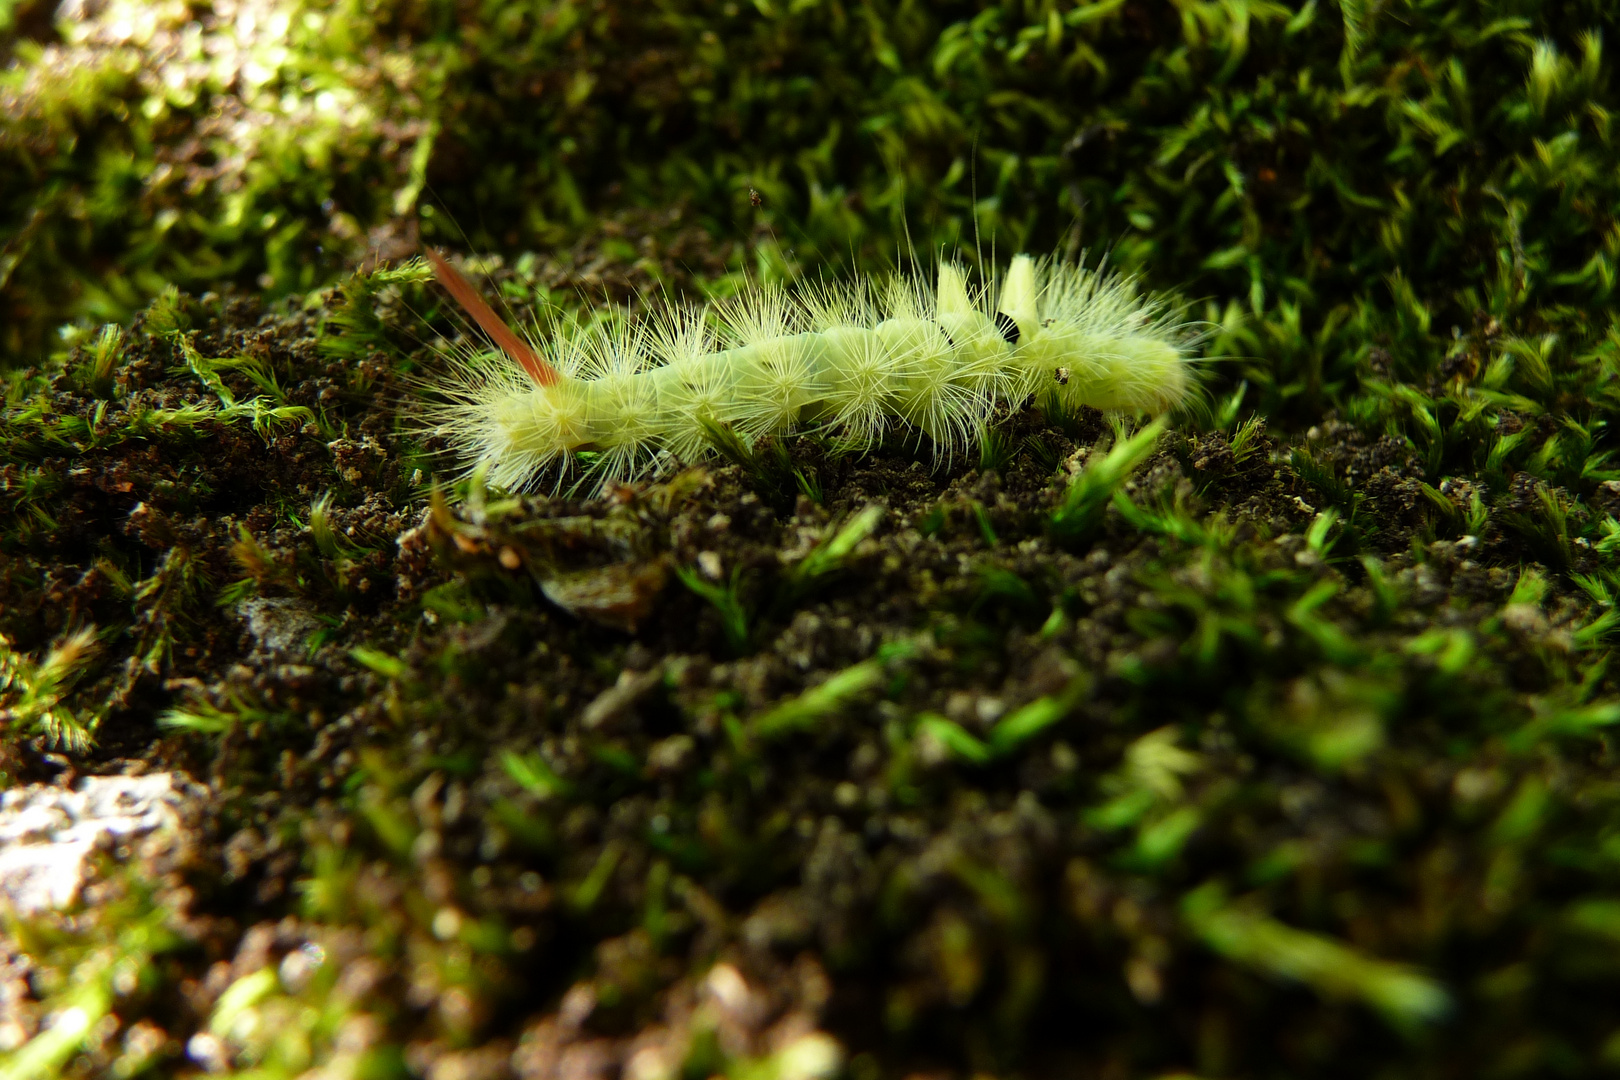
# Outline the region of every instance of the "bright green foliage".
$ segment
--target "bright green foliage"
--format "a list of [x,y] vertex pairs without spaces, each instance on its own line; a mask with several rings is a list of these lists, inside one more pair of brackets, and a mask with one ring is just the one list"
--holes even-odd
[[1286,926],[1269,917],[1226,902],[1217,887],[1206,886],[1187,895],[1182,912],[1189,925],[1218,952],[1269,975],[1309,983],[1331,997],[1359,997],[1400,1024],[1415,1024],[1440,1018],[1450,1009],[1449,995],[1431,979],[1398,965],[1372,959],[1327,938]]
[[759,739],[769,740],[812,727],[817,723],[846,709],[855,698],[882,685],[892,664],[906,658],[913,650],[909,642],[896,642],[884,648],[880,655],[839,671],[822,683],[752,719],[748,730]]
[[0,727],[10,739],[41,735],[49,742],[69,749],[86,749],[100,719],[99,711],[87,711],[65,703],[74,683],[88,668],[97,646],[94,627],[85,627],[65,637],[37,661],[16,652],[4,635],[0,635]]
[[[284,0],[250,21],[204,14],[192,30],[185,8],[116,3],[46,47],[25,42],[5,83],[0,153],[16,183],[2,217],[15,235],[4,262],[10,356],[32,358],[56,322],[126,315],[171,280],[192,288],[230,278],[280,294],[328,281],[344,263],[419,228],[439,241],[461,241],[443,213],[426,216],[437,195],[481,250],[548,244],[620,209],[685,206],[719,237],[771,223],[805,266],[849,251],[887,262],[903,215],[919,251],[940,243],[1040,250],[1109,247],[1113,262],[1210,302],[1218,353],[1238,356],[1266,411],[1303,419],[1383,366],[1406,379],[1436,371],[1491,320],[1500,343],[1478,366],[1492,393],[1516,395],[1565,371],[1601,374],[1607,321],[1581,313],[1608,299],[1616,254],[1602,208],[1614,202],[1613,92],[1604,58],[1605,4],[1497,7],[1410,0],[1393,8],[1240,1],[1148,10],[1132,4],[743,4],[734,8],[500,4],[458,22],[446,9],[407,0],[375,6]],[[171,162],[159,150],[190,138],[195,149]],[[112,258],[83,270],[89,249]]]
[[707,601],[715,610],[721,621],[723,631],[730,646],[738,653],[745,651],[748,641],[748,611],[741,595],[742,584],[740,570],[734,570],[728,583],[723,585],[705,580],[698,571],[680,567],[677,572],[682,583],[695,594]]
[[884,507],[872,505],[864,508],[834,530],[806,556],[791,568],[790,575],[795,588],[807,589],[824,579],[839,572],[861,542],[871,536],[883,519]]
[[1060,504],[1051,516],[1051,531],[1056,542],[1072,547],[1091,536],[1101,523],[1103,512],[1121,484],[1153,450],[1164,429],[1163,421],[1155,421],[1127,438],[1122,434],[1104,456],[1087,464],[1068,486]]

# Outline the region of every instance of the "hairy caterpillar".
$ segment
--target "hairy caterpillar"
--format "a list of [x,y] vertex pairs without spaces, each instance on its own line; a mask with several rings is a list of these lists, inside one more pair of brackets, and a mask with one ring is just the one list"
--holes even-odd
[[1199,335],[1163,301],[1139,295],[1133,279],[1077,264],[1014,257],[1004,276],[973,285],[960,265],[941,261],[932,290],[915,274],[799,288],[761,287],[706,307],[664,306],[647,317],[618,316],[590,325],[558,322],[522,337],[499,318],[441,254],[428,252],[439,282],[499,347],[498,357],[461,350],[428,420],[465,462],[505,489],[531,489],[559,467],[583,460],[596,489],[642,476],[663,453],[690,463],[711,454],[714,427],[727,426],[747,441],[803,430],[831,430],[855,448],[867,448],[893,427],[930,439],[938,461],[972,446],[999,403],[1016,405],[1033,395],[1042,406],[1158,413],[1184,402],[1195,389],[1192,352]]

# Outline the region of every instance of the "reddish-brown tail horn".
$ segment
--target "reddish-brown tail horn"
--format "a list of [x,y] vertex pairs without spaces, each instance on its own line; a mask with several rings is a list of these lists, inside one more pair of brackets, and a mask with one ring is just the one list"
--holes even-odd
[[436,249],[428,248],[426,254],[439,282],[499,348],[520,364],[537,385],[548,386],[555,384],[560,379],[555,369],[547,363],[491,309],[473,286]]

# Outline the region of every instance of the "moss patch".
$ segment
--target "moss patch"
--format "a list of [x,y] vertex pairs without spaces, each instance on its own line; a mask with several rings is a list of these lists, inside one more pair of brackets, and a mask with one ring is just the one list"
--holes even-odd
[[[9,368],[0,452],[0,765],[10,786],[116,771],[179,771],[205,787],[175,845],[110,855],[75,912],[11,924],[0,1001],[6,1076],[340,1070],[363,1076],[775,1077],[1587,1074],[1620,1062],[1613,729],[1620,488],[1608,423],[1615,408],[1613,96],[1597,7],[1108,4],[1064,8],[923,6],[192,8],[111,5],[56,27],[17,6],[0,100],[8,237],[0,258]],[[968,236],[1038,250],[1112,241],[1112,259],[1197,299],[1213,326],[1208,400],[1164,425],[1021,410],[1003,418],[978,459],[938,469],[901,441],[856,459],[804,437],[590,502],[511,495],[462,479],[411,420],[452,320],[405,253],[419,238],[452,239],[448,209],[490,257],[490,284],[517,312],[657,290],[718,293],[849,253],[868,266],[892,257],[904,211],[919,245]]]

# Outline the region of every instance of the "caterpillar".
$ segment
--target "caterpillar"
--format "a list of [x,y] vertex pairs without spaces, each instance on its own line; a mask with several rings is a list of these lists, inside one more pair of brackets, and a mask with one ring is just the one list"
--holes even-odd
[[870,447],[892,429],[931,441],[937,463],[971,447],[999,406],[1034,399],[1040,407],[1159,413],[1183,403],[1195,392],[1197,330],[1164,300],[1141,294],[1134,278],[1079,263],[1015,256],[1004,273],[975,284],[960,263],[941,260],[930,289],[917,272],[794,288],[766,284],[705,307],[666,303],[639,317],[625,310],[589,323],[557,320],[520,335],[492,311],[469,282],[438,251],[427,251],[438,282],[497,346],[497,353],[452,349],[450,368],[427,422],[471,470],[509,491],[534,490],[545,477],[581,472],[596,491],[644,476],[663,458],[692,463],[713,454],[715,428],[729,428],[748,443],[797,431],[832,432],[855,450]]

